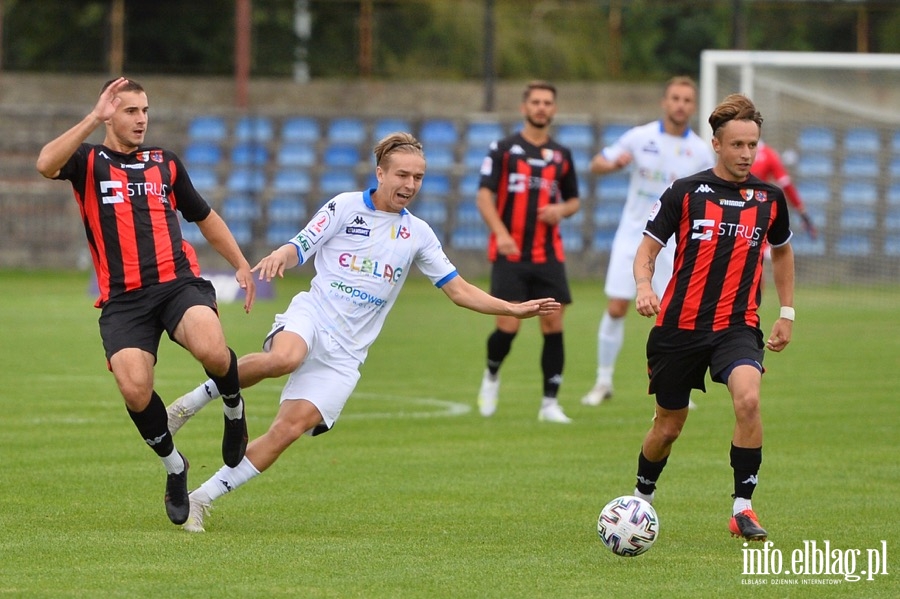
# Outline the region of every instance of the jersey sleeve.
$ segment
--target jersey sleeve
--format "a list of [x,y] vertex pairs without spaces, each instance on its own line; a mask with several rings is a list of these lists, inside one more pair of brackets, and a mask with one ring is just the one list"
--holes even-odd
[[645,229],[644,234],[653,238],[663,246],[667,245],[666,240],[670,239],[677,229],[681,218],[684,205],[684,197],[686,190],[676,181],[666,189],[651,210]]
[[579,189],[578,180],[573,158],[570,150],[565,148],[564,154],[566,165],[566,170],[562,174],[560,182],[560,194],[563,201],[579,197]]
[[300,265],[304,264],[309,261],[312,257],[325,243],[328,239],[334,236],[340,227],[340,208],[341,204],[332,199],[320,208],[305,226],[288,242],[294,245],[297,251]]
[[767,240],[772,247],[778,247],[787,243],[792,238],[792,232],[790,228],[789,216],[786,198],[780,189],[775,198],[776,206],[775,216],[766,236]]
[[56,178],[59,180],[69,180],[75,189],[83,190],[86,183],[87,167],[87,158],[92,146],[88,144],[82,143],[64,164]]
[[172,153],[167,153],[167,162],[172,180],[172,189],[175,199],[175,206],[181,213],[186,221],[191,222],[201,221],[207,218],[212,209],[208,203],[195,188],[184,165],[178,156]]
[[499,188],[499,180],[502,167],[502,163],[504,151],[496,140],[490,144],[488,153],[483,160],[480,170],[480,174],[479,187],[485,187],[496,193]]

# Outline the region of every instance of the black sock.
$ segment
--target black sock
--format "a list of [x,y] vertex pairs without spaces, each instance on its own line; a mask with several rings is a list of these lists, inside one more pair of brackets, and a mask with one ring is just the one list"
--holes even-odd
[[655,490],[657,481],[667,462],[668,456],[657,462],[652,462],[647,459],[641,450],[639,455],[638,464],[636,489],[646,495],[652,494]]
[[487,343],[487,366],[489,371],[492,375],[496,375],[503,361],[510,351],[512,343],[517,333],[507,333],[496,329],[489,337]]
[[734,497],[751,499],[758,482],[758,474],[762,459],[762,448],[742,448],[732,445],[730,451],[730,460],[734,473]]
[[213,381],[216,385],[221,395],[224,404],[229,407],[233,408],[238,407],[241,400],[241,393],[240,382],[238,374],[237,357],[233,350],[229,347],[230,359],[229,368],[225,375],[220,377],[213,374],[207,370],[206,373]]
[[564,355],[563,332],[553,333],[545,334],[541,358],[541,364],[543,376],[543,393],[545,397],[552,398],[556,398],[562,381],[562,375],[564,364]]
[[174,449],[173,438],[168,429],[167,414],[164,403],[158,394],[153,390],[148,406],[141,412],[134,412],[126,407],[131,418],[145,442],[161,457],[168,457]]

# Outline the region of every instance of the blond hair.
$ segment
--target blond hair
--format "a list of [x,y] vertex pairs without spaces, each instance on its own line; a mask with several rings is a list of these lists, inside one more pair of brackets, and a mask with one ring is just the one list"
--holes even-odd
[[375,146],[373,151],[376,161],[376,166],[382,166],[383,162],[395,152],[413,153],[425,157],[422,144],[411,134],[404,132],[396,132],[388,135],[381,139]]

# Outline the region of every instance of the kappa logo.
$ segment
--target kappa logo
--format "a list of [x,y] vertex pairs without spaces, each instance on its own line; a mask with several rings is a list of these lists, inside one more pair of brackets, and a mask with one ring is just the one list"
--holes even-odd
[[223,479],[219,479],[219,482],[226,488],[227,492],[229,492],[233,491],[233,487],[229,482],[229,481]]
[[355,225],[364,226],[368,226],[368,224],[362,216],[358,215],[353,219],[352,224]]
[[705,184],[701,184],[695,191],[695,193],[714,193],[712,189],[709,185]]
[[145,442],[150,446],[154,446],[160,443],[164,439],[169,435],[168,431],[155,438],[149,439],[145,439]]
[[512,154],[525,154],[525,150],[518,144],[515,144],[510,148],[509,153]]
[[749,475],[751,476],[747,479],[741,482],[741,484],[747,484],[758,485],[758,479],[757,475]]

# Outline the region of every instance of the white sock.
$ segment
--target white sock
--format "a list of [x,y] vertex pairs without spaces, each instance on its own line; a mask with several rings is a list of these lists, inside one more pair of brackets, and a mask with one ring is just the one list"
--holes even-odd
[[160,457],[168,474],[179,474],[184,471],[185,466],[183,457],[179,453],[176,448],[173,447],[173,451],[166,457]]
[[243,413],[243,402],[242,398],[238,405],[238,406],[232,408],[227,405],[223,404],[223,410],[226,417],[231,420],[237,419],[241,417]]
[[198,490],[203,493],[208,497],[210,502],[225,494],[234,490],[256,476],[260,473],[253,465],[245,455],[239,465],[233,468],[224,465],[219,471],[200,486]]
[[652,504],[653,500],[655,496],[655,491],[648,495],[641,492],[636,488],[634,489],[633,495],[648,502]]
[[611,385],[616,360],[624,342],[624,330],[625,318],[613,318],[607,310],[602,317],[598,333],[598,360],[597,383]]
[[750,499],[736,497],[734,500],[733,509],[733,515],[736,515],[746,510],[752,510]]
[[544,397],[542,399],[542,406],[541,404],[542,409],[545,408],[558,404],[558,398]]
[[183,403],[186,408],[192,408],[196,411],[200,410],[214,399],[219,398],[221,395],[215,383],[210,378],[207,381],[185,395]]

